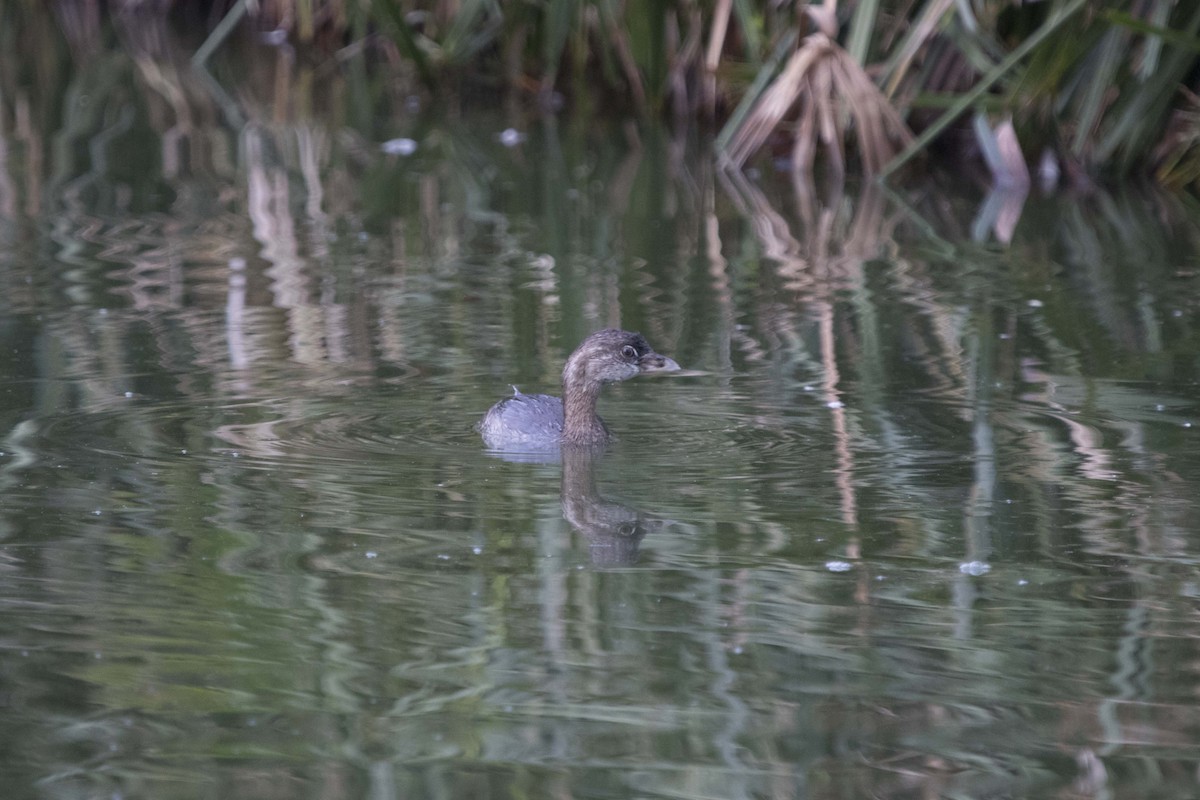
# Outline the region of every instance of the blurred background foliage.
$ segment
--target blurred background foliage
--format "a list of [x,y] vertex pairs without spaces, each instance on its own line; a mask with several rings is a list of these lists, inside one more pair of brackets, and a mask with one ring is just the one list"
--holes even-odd
[[[713,128],[719,151],[738,166],[765,149],[802,170],[891,172],[917,154],[931,155],[933,163],[985,162],[999,182],[1057,181],[1062,176],[1078,186],[1098,176],[1146,174],[1173,186],[1193,186],[1200,177],[1200,4],[1175,0],[1045,0],[827,0],[820,4],[726,0],[570,0],[506,2],[495,0],[249,0],[8,0],[0,6],[0,37],[17,49],[40,30],[57,25],[76,57],[87,57],[107,33],[111,16],[129,44],[140,38],[134,31],[167,24],[193,44],[196,64],[207,64],[232,35],[250,35],[328,69],[353,68],[365,58],[385,62],[390,91],[452,103],[481,97],[502,99],[524,109],[571,109],[574,114],[664,118]],[[30,52],[23,69],[34,74],[55,68],[47,53]]]
[[[677,125],[713,126],[720,151],[738,165],[764,149],[791,160],[793,167],[890,173],[917,154],[930,155],[935,164],[986,163],[1000,182],[1057,181],[1062,176],[1077,186],[1105,174],[1151,174],[1171,186],[1193,186],[1200,177],[1200,5],[1174,0],[1045,0],[827,0],[820,4],[742,0],[573,0],[504,2],[492,0],[8,0],[0,5],[0,37],[13,49],[44,38],[37,33],[57,25],[76,58],[86,58],[109,31],[109,17],[130,44],[165,22],[191,42],[198,64],[206,64],[231,35],[251,35],[324,68],[354,68],[360,57],[385,62],[389,90],[427,98],[501,97],[520,108],[557,109],[568,103],[575,114],[667,118]],[[54,56],[31,51],[20,69],[47,81]]]

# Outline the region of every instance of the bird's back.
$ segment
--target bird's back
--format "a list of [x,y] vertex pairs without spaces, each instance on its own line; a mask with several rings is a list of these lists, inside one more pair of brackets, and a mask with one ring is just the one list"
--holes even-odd
[[500,448],[524,445],[553,445],[561,440],[564,422],[563,404],[560,398],[543,394],[522,394],[518,390],[514,396],[503,399],[492,406],[479,424],[479,430],[487,446],[494,448]]

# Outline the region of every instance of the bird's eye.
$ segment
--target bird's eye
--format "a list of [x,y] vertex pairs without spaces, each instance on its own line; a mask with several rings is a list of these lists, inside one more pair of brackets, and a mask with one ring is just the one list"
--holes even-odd
[[622,347],[621,352],[623,356],[628,359],[635,359],[637,356],[637,351],[632,345],[626,345]]

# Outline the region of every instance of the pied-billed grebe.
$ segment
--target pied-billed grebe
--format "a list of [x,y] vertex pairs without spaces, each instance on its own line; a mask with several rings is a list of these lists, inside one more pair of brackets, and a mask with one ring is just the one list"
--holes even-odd
[[546,447],[558,444],[596,445],[608,442],[612,435],[595,411],[599,394],[603,384],[626,380],[645,373],[678,371],[680,367],[675,361],[654,351],[640,334],[614,329],[605,329],[589,335],[568,358],[562,373],[563,399],[543,394],[523,394],[514,388],[515,395],[498,402],[489,409],[478,426],[486,445],[491,448]]

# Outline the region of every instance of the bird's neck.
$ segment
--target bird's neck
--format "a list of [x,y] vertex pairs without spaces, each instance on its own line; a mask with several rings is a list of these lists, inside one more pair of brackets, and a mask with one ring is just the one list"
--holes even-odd
[[563,374],[563,410],[564,414],[563,441],[578,444],[592,444],[606,442],[610,433],[596,412],[598,399],[602,383],[587,376],[584,366],[572,358],[565,367]]

